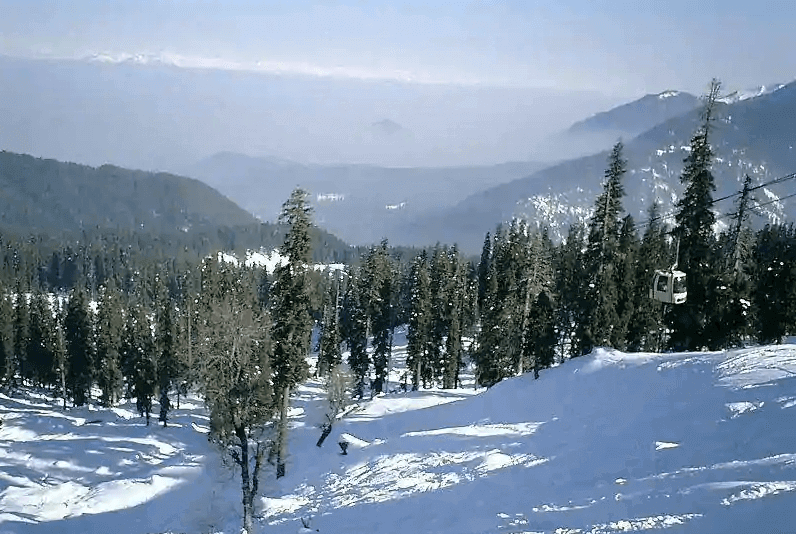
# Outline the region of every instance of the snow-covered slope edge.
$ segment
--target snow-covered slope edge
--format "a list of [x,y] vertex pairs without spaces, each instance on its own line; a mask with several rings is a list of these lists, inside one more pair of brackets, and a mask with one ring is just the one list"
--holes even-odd
[[[526,376],[504,381],[489,390],[430,390],[389,394],[364,403],[338,423],[322,448],[316,447],[323,404],[320,383],[311,380],[299,389],[293,403],[288,475],[276,482],[271,471],[261,487],[260,531],[292,534],[302,527],[299,518],[312,516],[311,527],[323,533],[349,532],[471,534],[511,532],[578,533],[640,532],[671,528],[670,532],[779,532],[796,523],[796,440],[792,438],[796,411],[796,345],[780,345],[714,353],[630,354],[601,349],[544,372],[538,381]],[[73,532],[213,532],[238,533],[240,508],[239,477],[231,465],[224,465],[206,438],[207,417],[195,400],[180,407],[168,428],[144,426],[132,407],[61,409],[57,401],[29,392],[20,398],[0,397],[0,533]],[[403,368],[404,347],[398,347],[392,384]],[[345,457],[335,443],[342,438],[351,442]]]
[[[265,516],[275,532],[291,532],[299,516],[314,515],[313,527],[323,532],[378,532],[449,533],[536,532],[598,533],[652,530],[678,526],[677,532],[772,532],[796,520],[796,443],[792,438],[796,399],[796,345],[716,353],[670,354],[626,354],[604,349],[546,372],[538,382],[527,376],[508,380],[475,397],[421,410],[391,414],[380,408],[346,420],[331,437],[346,433],[362,441],[344,457],[331,439],[323,449],[300,446],[314,441],[318,430],[308,426],[293,433],[295,468],[280,489],[285,493],[265,499]],[[423,391],[411,394],[419,397],[446,394]],[[388,397],[373,402],[388,408]]]

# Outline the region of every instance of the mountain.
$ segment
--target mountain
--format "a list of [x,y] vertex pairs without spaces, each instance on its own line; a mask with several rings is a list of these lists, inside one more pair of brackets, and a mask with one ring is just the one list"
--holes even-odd
[[[570,222],[589,218],[595,197],[600,193],[610,145],[606,145],[604,152],[563,162],[527,176],[470,196],[454,207],[415,221],[404,232],[414,231],[425,241],[457,242],[470,252],[480,249],[486,231],[491,231],[497,223],[521,216],[541,226],[550,226],[554,235],[565,235]],[[748,173],[756,185],[796,171],[796,120],[796,81],[774,91],[755,97],[718,104],[718,119],[710,139],[716,156],[713,166],[717,189],[714,199],[740,191],[744,176]],[[625,178],[624,208],[639,222],[646,220],[646,210],[654,200],[661,201],[664,213],[671,213],[682,188],[679,179],[691,137],[700,123],[700,108],[667,120],[625,143],[624,155],[628,162],[628,172]],[[796,202],[778,199],[789,194],[794,185],[785,183],[764,188],[756,192],[762,216],[752,222],[757,225],[796,217]],[[732,200],[727,200],[715,206],[720,216],[734,210]],[[727,217],[719,220],[726,225]]]
[[388,166],[486,165],[497,162],[533,159],[536,142],[583,116],[614,103],[615,99],[597,93],[546,89],[442,85],[257,71],[257,65],[231,65],[220,62],[188,66],[168,55],[97,55],[80,60],[30,59],[0,56],[0,149],[92,165],[110,163],[128,168],[173,171],[216,152],[231,151],[261,156],[275,156],[305,163],[355,163]]
[[97,167],[62,162],[3,151],[0,156],[0,220],[3,224],[25,228],[31,231],[68,230],[99,227],[106,228],[139,229],[167,233],[187,230],[193,228],[249,225],[257,222],[254,217],[201,181],[170,174],[130,170],[108,165]]
[[695,96],[685,92],[669,90],[658,94],[649,94],[637,100],[594,115],[572,125],[566,132],[571,135],[594,134],[608,134],[618,137],[631,138],[665,121],[689,112],[699,106],[699,99]]
[[546,166],[537,162],[515,162],[489,166],[396,168],[365,165],[308,165],[277,158],[259,158],[228,152],[216,154],[193,165],[181,168],[179,172],[201,179],[265,221],[274,221],[278,215],[283,201],[294,187],[301,186],[310,191],[317,223],[348,242],[356,244],[376,243],[383,238],[402,244],[415,244],[412,233],[403,233],[401,229],[423,214],[436,212],[441,208],[453,206],[471,194],[527,175]]
[[[93,167],[2,151],[0,155],[0,233],[9,233],[23,239],[31,235],[49,238],[41,247],[59,246],[58,239],[100,239],[109,235],[123,235],[133,243],[146,243],[152,248],[148,253],[172,258],[178,254],[201,255],[220,250],[272,249],[282,245],[286,228],[275,224],[265,224],[208,185],[196,179],[165,173],[155,173],[106,165]],[[358,251],[324,230],[315,226],[311,235],[314,261],[347,261],[356,256]],[[289,198],[288,190],[279,201]]]

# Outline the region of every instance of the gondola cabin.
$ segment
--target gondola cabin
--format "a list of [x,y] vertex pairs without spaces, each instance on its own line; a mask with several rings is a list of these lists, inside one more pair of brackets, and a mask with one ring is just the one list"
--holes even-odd
[[654,276],[650,290],[650,297],[661,302],[672,304],[681,304],[685,302],[687,297],[686,282],[686,273],[677,270],[663,271],[657,270]]

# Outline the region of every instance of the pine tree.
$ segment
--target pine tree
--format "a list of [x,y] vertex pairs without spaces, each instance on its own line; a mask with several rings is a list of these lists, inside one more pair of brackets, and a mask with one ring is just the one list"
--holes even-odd
[[119,293],[111,278],[106,285],[100,288],[100,300],[97,315],[97,353],[96,370],[97,384],[102,392],[101,401],[104,406],[113,406],[118,400],[121,395],[123,384],[121,365],[122,335],[124,324]]
[[179,376],[179,359],[177,343],[178,334],[177,330],[176,313],[173,302],[169,296],[160,276],[155,282],[156,286],[156,298],[154,303],[156,314],[155,345],[157,353],[156,358],[158,381],[160,396],[160,407],[159,420],[166,426],[171,403],[169,393],[177,384]]
[[431,373],[430,380],[437,381],[443,380],[446,365],[443,350],[445,343],[445,338],[449,331],[452,318],[451,299],[452,265],[448,252],[444,247],[437,245],[432,256],[430,268],[430,282],[431,310],[430,338],[428,348],[428,355]]
[[581,354],[589,353],[594,346],[613,346],[616,339],[622,337],[614,332],[621,319],[617,308],[619,304],[619,289],[617,284],[619,253],[619,241],[621,226],[622,200],[624,189],[622,182],[626,169],[627,162],[622,157],[623,146],[621,141],[615,144],[609,157],[602,191],[595,203],[595,210],[589,226],[586,271],[587,280],[586,293],[586,324],[582,325],[583,331],[580,350]]
[[546,290],[542,290],[537,296],[529,311],[528,324],[529,334],[526,341],[525,351],[529,356],[535,379],[538,379],[540,370],[551,367],[554,362],[557,339],[555,328],[555,312],[553,304]]
[[555,280],[555,293],[558,297],[557,316],[557,329],[560,334],[562,357],[566,356],[575,357],[583,354],[583,349],[587,342],[584,338],[589,334],[583,330],[588,327],[586,292],[588,279],[583,275],[585,232],[585,227],[581,224],[572,224],[569,229],[567,237],[558,248],[554,262],[556,275]]
[[147,314],[148,310],[140,302],[139,297],[128,304],[128,308],[122,345],[122,371],[127,380],[128,396],[136,398],[136,405],[140,414],[145,417],[147,426],[149,425],[153,399],[157,383],[157,371],[154,359],[155,346],[150,324]]
[[341,349],[340,312],[340,289],[341,281],[338,275],[334,274],[334,279],[327,289],[324,301],[321,330],[321,334],[319,342],[318,369],[319,376],[324,377],[333,369],[339,365],[342,359]]
[[674,233],[679,240],[680,250],[679,267],[688,274],[686,279],[688,298],[684,304],[672,306],[669,319],[672,329],[670,344],[675,349],[697,350],[705,345],[713,346],[716,340],[710,338],[706,328],[716,302],[716,267],[714,263],[713,247],[715,215],[711,210],[715,188],[714,178],[711,169],[713,154],[709,139],[715,116],[720,87],[720,83],[714,79],[706,96],[701,125],[691,139],[690,148],[680,180],[685,187],[683,195],[677,202],[676,226]]
[[11,320],[13,313],[13,309],[9,297],[0,283],[0,387],[4,387],[8,382],[11,376],[13,359],[13,324]]
[[51,385],[55,382],[54,370],[55,366],[54,355],[51,341],[54,328],[50,306],[44,294],[40,291],[35,291],[31,296],[30,307],[28,345],[26,350],[29,376],[38,386]]
[[664,331],[663,316],[663,304],[649,297],[649,293],[655,270],[672,264],[668,252],[665,235],[665,231],[660,218],[660,206],[657,202],[650,206],[648,213],[648,223],[639,246],[633,278],[633,288],[632,300],[633,318],[628,324],[627,341],[627,350],[632,351],[659,351],[662,347]]
[[89,311],[85,293],[80,287],[72,289],[67,306],[64,326],[67,356],[67,388],[75,406],[82,406],[87,402],[93,380],[94,370],[94,355],[92,319]]
[[612,330],[610,341],[611,346],[626,351],[630,324],[634,319],[636,312],[634,297],[635,289],[635,276],[638,260],[637,255],[640,244],[636,233],[634,221],[632,215],[627,215],[622,221],[619,236],[615,269],[615,282],[617,297],[615,311],[618,318],[617,322]]
[[767,225],[758,234],[753,252],[754,266],[752,279],[754,284],[753,303],[755,309],[757,338],[760,343],[779,343],[792,325],[792,315],[796,310],[794,295],[794,285],[796,285],[796,273],[793,268],[796,263],[796,239],[793,228],[788,228],[783,225]]
[[363,277],[366,305],[370,321],[373,337],[373,360],[375,376],[374,385],[374,393],[381,393],[387,380],[388,367],[391,355],[394,323],[395,289],[394,269],[388,253],[387,241],[383,240],[379,247],[372,249],[366,258]]
[[14,357],[12,365],[12,382],[15,386],[18,384],[17,379],[22,380],[29,379],[31,374],[28,369],[27,354],[27,350],[30,343],[30,316],[28,294],[25,287],[18,281],[17,285],[14,312],[14,322],[13,326],[14,338],[13,346],[14,352]]
[[455,245],[450,254],[453,271],[447,290],[447,302],[449,318],[445,340],[445,350],[443,384],[443,388],[456,388],[459,384],[459,374],[463,364],[463,332],[469,326],[468,309],[468,300],[469,282],[467,278],[467,270],[468,266],[459,255]]
[[365,395],[366,381],[370,366],[370,359],[367,351],[368,329],[368,319],[365,298],[365,284],[358,271],[351,269],[349,273],[347,286],[343,304],[346,326],[345,330],[346,334],[345,340],[350,351],[348,360],[349,366],[353,374],[354,384],[354,396],[361,398]]
[[407,372],[411,373],[413,390],[417,390],[420,386],[421,380],[425,388],[430,374],[429,348],[431,337],[431,293],[429,268],[427,255],[424,251],[414,259],[411,275],[412,284],[411,291],[407,338]]
[[277,478],[284,475],[287,450],[287,418],[290,390],[308,376],[308,365],[306,360],[310,347],[313,320],[310,314],[310,293],[307,274],[308,266],[311,259],[311,239],[310,234],[312,209],[306,202],[307,192],[297,188],[283,205],[279,223],[289,226],[281,253],[287,257],[287,263],[277,267],[275,274],[276,281],[272,290],[273,304],[272,316],[274,321],[272,335],[274,346],[272,363],[274,374],[274,390],[280,410],[277,469]]
[[478,278],[478,295],[477,302],[479,310],[483,309],[487,288],[487,280],[492,254],[492,240],[489,232],[487,232],[485,238],[482,248],[480,259],[477,270]]

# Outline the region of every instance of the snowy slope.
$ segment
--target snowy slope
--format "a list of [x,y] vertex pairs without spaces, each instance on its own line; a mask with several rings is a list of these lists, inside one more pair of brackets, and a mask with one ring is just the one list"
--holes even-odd
[[[302,526],[299,518],[312,516],[311,527],[325,533],[600,533],[669,529],[673,532],[783,532],[796,522],[796,439],[793,434],[796,405],[796,344],[713,353],[627,354],[602,349],[544,372],[538,382],[526,376],[504,381],[489,390],[474,390],[470,379],[463,390],[392,393],[361,404],[338,423],[322,448],[315,447],[323,404],[320,383],[312,381],[300,388],[293,403],[288,475],[276,483],[271,472],[263,485],[260,514],[262,532],[296,533]],[[170,428],[144,427],[129,408],[60,410],[57,402],[29,394],[23,399],[0,398],[0,533],[56,532],[239,532],[239,474],[223,464],[203,433],[206,417],[198,404],[183,405]],[[392,388],[403,369],[404,346],[393,360]],[[351,444],[345,457],[335,443],[343,438]]]

